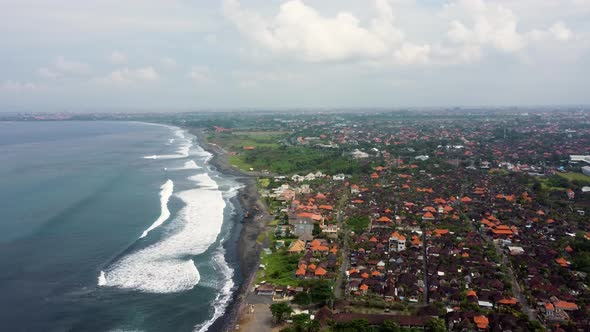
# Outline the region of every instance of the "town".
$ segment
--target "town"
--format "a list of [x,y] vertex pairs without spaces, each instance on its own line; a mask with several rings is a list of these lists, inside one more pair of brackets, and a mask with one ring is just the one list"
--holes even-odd
[[208,118],[207,141],[226,150],[231,164],[256,177],[259,190],[272,219],[258,239],[262,257],[248,296],[244,324],[261,309],[271,315],[274,329],[284,331],[399,331],[421,330],[442,331],[583,331],[590,326],[590,290],[588,286],[590,267],[590,228],[588,221],[590,194],[590,113],[582,111],[564,112],[504,110],[495,112],[459,111],[440,111],[377,113],[269,114],[245,115],[232,121]]

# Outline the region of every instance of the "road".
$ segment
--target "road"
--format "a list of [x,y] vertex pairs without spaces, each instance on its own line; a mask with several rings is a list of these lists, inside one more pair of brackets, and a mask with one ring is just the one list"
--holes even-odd
[[530,321],[534,321],[538,320],[536,316],[535,311],[531,309],[528,303],[526,296],[522,293],[521,288],[515,275],[512,268],[512,264],[506,254],[502,249],[501,246],[496,243],[486,234],[480,233],[485,240],[493,245],[495,249],[497,254],[501,257],[501,262],[504,267],[506,267],[508,275],[511,281],[512,285],[512,290],[514,295],[518,300],[522,310],[528,317]]
[[338,206],[338,211],[336,219],[339,227],[344,233],[342,249],[341,251],[342,255],[342,262],[340,270],[335,284],[334,295],[336,299],[342,298],[344,294],[342,284],[345,278],[348,268],[350,264],[349,255],[349,230],[344,227],[343,220],[343,211],[348,203],[348,194],[344,194],[340,200]]

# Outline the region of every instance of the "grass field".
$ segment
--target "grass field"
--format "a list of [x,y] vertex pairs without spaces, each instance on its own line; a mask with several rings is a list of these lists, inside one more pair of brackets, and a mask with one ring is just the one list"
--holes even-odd
[[296,279],[295,274],[298,262],[302,255],[289,253],[284,250],[280,250],[269,255],[263,254],[260,264],[265,265],[265,268],[259,271],[256,277],[256,282],[259,283],[262,281],[276,285],[289,286],[294,286],[298,284],[298,279]]
[[560,176],[565,178],[570,181],[574,181],[576,180],[581,181],[585,181],[590,182],[590,176],[585,175],[581,173],[573,173],[569,172],[571,173],[555,173],[558,174]]
[[252,146],[256,148],[260,148],[264,147],[271,148],[278,148],[280,145],[280,140],[284,138],[287,134],[283,132],[235,132],[231,133],[219,133],[211,134],[209,138],[210,141],[228,150],[238,152],[243,149],[244,146]]

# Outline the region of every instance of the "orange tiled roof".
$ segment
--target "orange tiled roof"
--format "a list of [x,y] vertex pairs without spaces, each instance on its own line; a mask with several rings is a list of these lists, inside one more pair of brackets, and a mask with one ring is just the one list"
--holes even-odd
[[499,304],[509,305],[513,305],[517,304],[518,300],[517,302],[516,298],[512,297],[513,298],[504,298],[498,301]]
[[324,268],[320,267],[315,270],[315,275],[318,276],[323,276],[327,274],[327,272]]
[[563,267],[567,267],[568,265],[567,259],[566,261],[565,259],[561,257],[562,258],[555,259],[556,263],[557,263]]
[[575,303],[563,301],[557,301],[559,302],[555,302],[555,307],[559,309],[572,310],[577,310],[578,308],[577,304]]
[[489,323],[489,321],[487,317],[482,315],[480,316],[474,316],[473,319],[478,328],[482,329],[486,329],[488,327]]

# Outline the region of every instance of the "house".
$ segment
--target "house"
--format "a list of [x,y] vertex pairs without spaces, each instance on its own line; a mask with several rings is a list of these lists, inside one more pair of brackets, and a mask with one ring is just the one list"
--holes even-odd
[[305,251],[305,242],[302,240],[299,239],[295,241],[291,243],[291,244],[287,251],[290,253],[300,253],[304,251]]
[[483,330],[487,329],[489,325],[489,321],[487,317],[482,315],[478,316],[474,316],[473,319],[474,322],[478,328],[478,329]]
[[311,173],[310,173],[305,176],[304,175],[304,180],[308,181],[312,181],[316,179],[316,178],[315,174]]
[[341,181],[345,180],[345,175],[341,173],[339,174],[337,174],[332,177],[333,180],[337,181]]
[[590,176],[590,166],[585,166],[581,168],[583,174],[587,176]]
[[389,240],[389,251],[395,251],[397,252],[402,251],[406,249],[406,240],[405,236],[401,235],[396,230],[391,236]]
[[273,285],[267,284],[263,284],[257,287],[256,287],[255,291],[257,295],[268,296],[273,296],[274,294],[275,287]]
[[311,220],[303,219],[299,219],[289,222],[293,225],[294,229],[293,233],[297,236],[300,236],[306,233],[308,234],[312,234],[313,232],[313,227],[314,229],[313,223]]
[[303,182],[305,179],[306,178],[302,176],[297,174],[295,174],[291,177],[291,181],[292,180],[296,182]]
[[350,154],[356,159],[368,158],[369,156],[369,154],[365,152],[363,152],[357,149]]

